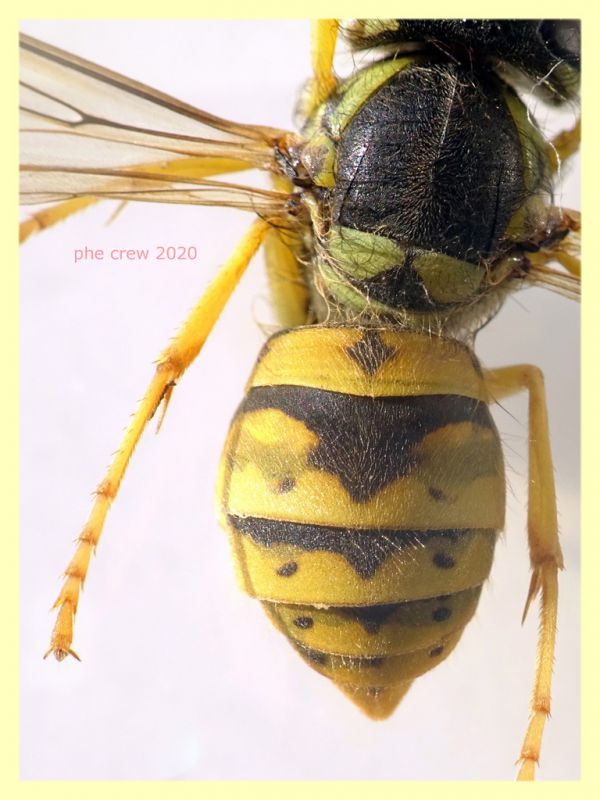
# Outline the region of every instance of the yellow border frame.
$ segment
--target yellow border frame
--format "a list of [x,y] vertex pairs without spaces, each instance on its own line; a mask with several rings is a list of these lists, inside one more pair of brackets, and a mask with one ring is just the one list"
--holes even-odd
[[[3,369],[7,379],[0,394],[4,474],[2,480],[3,539],[2,580],[4,618],[3,633],[0,785],[5,797],[82,797],[100,797],[107,789],[105,782],[19,781],[19,755],[18,512],[18,320],[17,189],[17,31],[19,18],[159,18],[165,14],[151,14],[139,3],[108,0],[83,12],[81,3],[56,1],[52,3],[30,2],[5,14],[0,34],[5,120],[2,132],[5,166],[2,196],[3,253],[1,274]],[[584,241],[583,360],[583,521],[585,558],[582,567],[583,639],[583,698],[582,779],[567,785],[541,782],[526,790],[516,784],[488,782],[484,788],[477,782],[380,782],[367,788],[356,782],[338,782],[335,788],[347,797],[374,791],[380,796],[420,796],[435,792],[436,797],[480,798],[482,787],[488,798],[525,790],[556,797],[567,791],[570,797],[578,797],[594,787],[600,788],[597,748],[600,695],[593,677],[600,659],[597,621],[600,617],[598,580],[591,567],[598,562],[598,537],[594,535],[598,523],[597,492],[593,486],[595,445],[600,442],[600,415],[593,410],[598,408],[600,354],[595,354],[594,341],[599,341],[597,300],[595,286],[600,280],[598,244],[591,235]],[[398,16],[403,12],[418,11],[418,16],[481,17],[582,17],[584,28],[584,87],[583,176],[598,175],[598,150],[585,142],[596,142],[599,112],[591,98],[597,96],[599,14],[583,2],[495,2],[464,2],[448,5],[437,0],[418,5],[391,3],[326,3],[307,0],[288,6],[289,14],[282,14],[282,3],[262,3],[253,7],[255,18],[273,18],[307,16]],[[170,797],[223,797],[239,788],[248,797],[313,797],[332,793],[330,782],[203,782],[171,782],[167,788],[160,782],[135,782],[111,782],[112,797],[126,796],[132,791],[142,791],[146,797],[157,797],[168,791]],[[170,18],[200,17],[201,3],[175,0],[169,4]],[[221,3],[216,18],[247,17],[247,6],[239,0]],[[592,219],[597,185],[590,179],[581,187],[586,218]]]

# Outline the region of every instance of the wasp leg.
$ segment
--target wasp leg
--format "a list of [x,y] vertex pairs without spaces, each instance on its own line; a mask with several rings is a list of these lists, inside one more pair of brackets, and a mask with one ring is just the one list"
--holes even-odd
[[[137,165],[134,169],[144,171],[150,176],[154,174],[171,174],[184,177],[188,179],[209,177],[253,168],[248,163],[228,158],[203,158],[181,159],[147,165]],[[76,213],[100,201],[101,198],[89,196],[87,197],[77,197],[55,204],[32,215],[21,223],[19,227],[19,244],[23,243],[32,235],[52,226]],[[109,220],[111,222],[127,203],[123,202]]]
[[84,209],[96,202],[96,198],[90,197],[81,197],[71,199],[42,210],[30,216],[19,225],[19,243],[23,243],[32,235],[52,226],[75,213]]
[[296,248],[300,246],[298,234],[290,230],[280,230],[273,228],[266,237],[264,245],[265,260],[272,304],[276,312],[279,323],[286,328],[297,327],[307,324],[309,312],[309,291],[303,276],[301,265],[295,254]]
[[562,215],[563,225],[569,229],[569,234],[553,248],[549,250],[545,251],[550,261],[554,259],[560,263],[570,274],[578,278],[581,278],[581,262],[579,256],[581,249],[581,215],[579,211],[571,209],[563,209]]
[[580,144],[581,132],[580,128],[582,119],[578,118],[573,128],[560,132],[552,141],[549,150],[549,154],[551,166],[554,172],[558,171],[562,163],[578,151]]
[[524,389],[529,391],[529,479],[528,502],[528,538],[532,576],[523,616],[524,620],[532,600],[541,592],[541,613],[536,671],[531,706],[531,716],[519,758],[521,765],[518,780],[533,780],[536,765],[539,760],[544,725],[550,713],[550,692],[555,643],[557,612],[558,570],[563,568],[563,558],[559,541],[555,490],[543,374],[539,368],[529,365],[515,365],[484,372],[485,380],[491,398],[495,401]]
[[[567,246],[557,247],[550,250],[541,250],[528,259],[530,263],[530,279],[539,280],[543,283],[561,288],[560,273],[546,267],[547,262],[557,261],[569,274],[573,280],[563,280],[566,289],[572,291],[575,295],[579,295],[581,274],[581,260],[574,252],[570,241]],[[557,278],[556,282],[551,280],[553,276]]]
[[[309,292],[299,254],[301,250],[301,238],[298,232],[287,227],[282,229],[273,226],[265,238],[263,249],[272,306],[276,311],[278,322],[285,328],[297,327],[307,324],[309,315]],[[287,177],[273,175],[272,180],[275,190],[291,194],[294,189],[292,182]]]
[[572,275],[577,278],[581,278],[581,260],[568,252],[562,251],[556,255],[556,258],[563,267]]
[[69,654],[79,658],[71,648],[74,618],[77,610],[79,595],[87,573],[91,556],[98,544],[107,512],[117,493],[131,456],[147,424],[163,401],[168,402],[175,382],[196,358],[231,294],[270,228],[269,222],[258,220],[252,226],[211,283],[174,338],[157,360],[155,374],[147,390],[129,424],[122,441],[104,478],[99,485],[90,515],[77,541],[76,551],[64,574],[65,580],[53,607],[59,610],[46,657],[51,651],[59,661]]
[[[580,295],[581,263],[579,255],[580,251],[581,217],[579,212],[569,209],[563,209],[557,229],[567,233],[564,237],[535,252],[528,254],[528,279],[554,289],[577,300]],[[558,271],[548,266],[551,262],[558,262],[566,272]]]
[[333,70],[333,63],[339,28],[339,20],[331,19],[322,19],[312,21],[311,34],[311,59],[314,76],[309,85],[308,94],[303,109],[308,117],[320,106],[335,88],[337,83]]

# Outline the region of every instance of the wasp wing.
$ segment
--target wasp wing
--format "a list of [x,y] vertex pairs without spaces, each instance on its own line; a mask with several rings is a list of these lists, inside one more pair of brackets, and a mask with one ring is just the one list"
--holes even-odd
[[278,142],[289,135],[283,130],[235,123],[208,114],[170,96],[28,36],[21,34],[21,201],[25,204],[53,203],[83,197],[231,206],[271,216],[282,216],[289,195],[209,180],[207,176],[254,168],[277,172],[276,153]]
[[66,201],[91,194],[98,199],[134,200],[167,203],[176,203],[232,207],[250,211],[269,218],[281,218],[292,210],[289,194],[218,181],[205,180],[176,175],[158,173],[150,175],[145,171],[102,170],[37,168],[39,169],[23,169],[21,173],[21,202],[25,205]]

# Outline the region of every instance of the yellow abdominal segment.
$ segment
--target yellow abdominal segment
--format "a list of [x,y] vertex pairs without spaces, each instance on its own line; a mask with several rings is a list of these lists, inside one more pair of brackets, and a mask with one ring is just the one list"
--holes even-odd
[[369,715],[378,718],[389,715],[414,679],[449,656],[476,607],[481,586],[489,574],[497,532],[503,527],[505,486],[500,443],[486,404],[486,392],[479,367],[469,349],[455,342],[424,334],[386,329],[312,326],[278,334],[266,343],[229,433],[220,468],[219,491],[222,524],[228,531],[240,584],[247,593],[261,600],[269,617],[309,665],[330,678]]

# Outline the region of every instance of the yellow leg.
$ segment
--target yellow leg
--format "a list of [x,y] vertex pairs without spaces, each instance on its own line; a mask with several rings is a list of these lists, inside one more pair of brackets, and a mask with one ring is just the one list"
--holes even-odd
[[[581,220],[579,211],[567,209],[562,209],[560,222],[558,229],[567,232],[566,236],[548,247],[542,247],[539,251],[526,254],[529,267],[528,274],[528,279],[547,286],[574,298],[578,298],[580,294],[581,270],[580,252],[581,248]],[[558,271],[548,266],[551,262],[558,262],[566,272]]]
[[49,648],[45,656],[52,652],[59,661],[69,654],[79,658],[71,648],[74,616],[77,610],[79,595],[87,573],[91,556],[99,541],[107,512],[118,491],[129,461],[142,433],[162,402],[168,403],[176,381],[196,358],[231,294],[270,228],[269,223],[258,219],[251,227],[227,262],[223,266],[170,344],[159,357],[154,376],[126,431],[121,444],[104,478],[99,485],[90,515],[77,541],[76,551],[65,572],[65,580],[53,608],[59,609]]
[[552,251],[551,256],[565,268],[569,274],[579,279],[581,278],[581,259],[575,255],[566,247],[561,248],[559,247]]
[[561,132],[553,139],[549,151],[550,161],[553,171],[557,171],[563,162],[577,152],[580,146],[581,130],[581,120],[579,117],[573,128]]
[[563,219],[564,223],[569,229],[569,234],[551,251],[549,251],[549,255],[554,258],[573,276],[579,278],[581,277],[581,262],[579,257],[581,249],[581,215],[579,211],[563,209]]
[[339,27],[339,20],[323,19],[313,21],[311,32],[311,59],[314,76],[310,84],[308,97],[304,109],[307,117],[311,115],[314,111],[329,95],[336,88],[336,80],[333,70],[333,62]]
[[[263,249],[272,305],[276,313],[278,322],[285,328],[296,327],[307,324],[309,312],[309,293],[299,255],[303,251],[299,232],[288,229],[283,230],[273,227],[265,239]],[[272,180],[275,190],[291,194],[294,187],[287,177],[273,175]]]
[[82,197],[68,200],[49,207],[38,212],[32,215],[21,223],[19,227],[19,243],[21,244],[27,240],[31,235],[52,226],[75,213],[84,209],[96,202],[96,198],[90,197]]
[[557,614],[558,570],[563,568],[563,558],[559,542],[555,490],[543,376],[539,368],[529,365],[516,365],[484,372],[486,383],[491,398],[494,402],[524,389],[529,391],[529,486],[528,509],[528,539],[532,572],[532,576],[523,616],[524,620],[532,600],[541,592],[541,614],[536,671],[531,706],[531,716],[519,758],[521,765],[518,780],[533,780],[536,765],[539,760],[544,725],[550,713],[550,692],[555,643]]
[[[571,247],[571,242],[564,245],[555,247],[551,249],[543,249],[528,256],[528,260],[531,266],[535,271],[534,276],[537,279],[545,274],[551,276],[561,274],[545,266],[550,262],[555,261],[561,264],[570,275],[577,280],[572,284],[575,291],[579,288],[579,284],[581,277],[581,261],[579,257],[573,253],[574,248]],[[548,283],[552,286],[552,281],[549,279]]]

